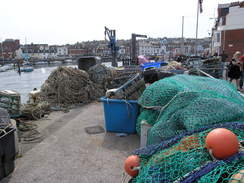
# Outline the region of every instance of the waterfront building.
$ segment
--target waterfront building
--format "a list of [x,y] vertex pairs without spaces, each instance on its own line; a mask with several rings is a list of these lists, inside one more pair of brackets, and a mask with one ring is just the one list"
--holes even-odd
[[111,55],[111,49],[109,48],[107,43],[100,43],[100,44],[93,48],[94,52],[94,53],[96,56],[105,57],[109,55]]
[[15,53],[17,49],[18,50],[20,46],[20,41],[17,39],[7,39],[1,43],[0,48],[0,57],[4,58],[5,59],[13,59],[15,57]]
[[68,51],[69,56],[73,57],[77,57],[86,55],[87,51],[86,49],[80,48],[69,48]]
[[57,56],[60,57],[64,57],[68,56],[68,47],[66,46],[59,46],[55,47],[57,48]]
[[221,54],[224,49],[226,55],[227,53],[230,59],[236,51],[241,51],[243,54],[244,52],[244,1],[240,2],[236,2],[223,4],[219,4],[218,7],[218,16],[216,20],[215,27],[213,28],[212,37],[212,53],[216,53]]
[[58,55],[57,50],[57,46],[53,45],[55,46],[49,46],[48,54],[49,52],[48,58],[53,59],[57,58],[57,53]]
[[145,39],[147,40],[139,40],[138,43],[139,51],[139,55],[152,56],[157,56],[164,55],[166,51],[166,49],[165,45],[161,44],[161,42],[159,41],[152,41],[149,39]]
[[57,50],[56,46],[50,46],[47,44],[32,44],[34,43],[26,45],[21,46],[20,50],[17,51],[17,54],[18,58],[22,56],[23,59],[27,57],[33,60],[42,60],[53,59],[57,58]]

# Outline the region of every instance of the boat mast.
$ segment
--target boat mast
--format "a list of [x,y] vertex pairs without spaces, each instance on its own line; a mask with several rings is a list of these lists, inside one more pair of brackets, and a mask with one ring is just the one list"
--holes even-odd
[[1,39],[0,38],[1,44],[1,53],[3,61],[2,59],[3,62],[3,66],[4,65],[4,61],[3,48],[3,43]]
[[28,62],[28,50],[26,44],[27,46],[27,37],[25,37],[25,46],[26,52],[25,61]]

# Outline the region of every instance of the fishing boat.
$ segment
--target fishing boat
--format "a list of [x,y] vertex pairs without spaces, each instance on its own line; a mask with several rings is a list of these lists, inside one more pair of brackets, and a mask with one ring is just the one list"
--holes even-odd
[[25,61],[20,68],[20,72],[32,72],[34,69],[31,63],[27,61]]
[[1,67],[0,68],[0,72],[3,72],[13,69],[13,66],[11,65],[5,65]]
[[[32,65],[33,64],[29,62],[30,58],[29,53],[28,55],[28,50],[27,52],[22,54],[23,59],[24,61],[22,65],[21,66],[19,65],[18,73],[19,71],[19,73],[24,72],[32,72],[34,69]],[[25,44],[26,46],[26,43]]]
[[39,61],[35,62],[35,65],[48,65],[48,62],[44,61]]
[[31,72],[35,69],[33,67],[28,65],[23,65],[25,66],[20,67],[20,71],[23,72]]
[[63,63],[71,63],[76,62],[71,59],[67,59],[63,61],[65,62]]

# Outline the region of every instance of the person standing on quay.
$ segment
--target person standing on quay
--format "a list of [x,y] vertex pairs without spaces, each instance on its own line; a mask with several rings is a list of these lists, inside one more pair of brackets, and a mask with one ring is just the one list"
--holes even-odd
[[239,59],[240,65],[241,74],[240,81],[240,90],[243,90],[244,74],[244,55],[242,55],[242,57],[241,55]]
[[239,91],[240,89],[240,79],[241,75],[240,64],[239,57],[240,59],[241,53],[238,51],[234,54],[229,66],[228,77],[230,78],[230,82],[233,82],[231,81],[236,80],[236,86]]

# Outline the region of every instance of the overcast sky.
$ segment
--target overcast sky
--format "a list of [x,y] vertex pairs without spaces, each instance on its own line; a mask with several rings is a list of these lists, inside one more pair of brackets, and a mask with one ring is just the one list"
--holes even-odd
[[[25,37],[27,37],[27,43],[37,43],[60,44],[72,43],[90,40],[104,40],[104,25],[111,29],[116,29],[117,33],[117,39],[129,39],[132,33],[145,34],[151,37],[181,37],[181,17],[185,15],[185,22],[184,37],[195,37],[195,33],[197,4],[197,0],[108,0],[0,0],[0,41],[9,38],[20,39],[23,45],[25,42]],[[235,0],[203,0],[203,12],[200,16],[199,23],[199,37],[206,37],[211,30],[214,20],[209,19],[217,16],[217,4],[233,2]]]

